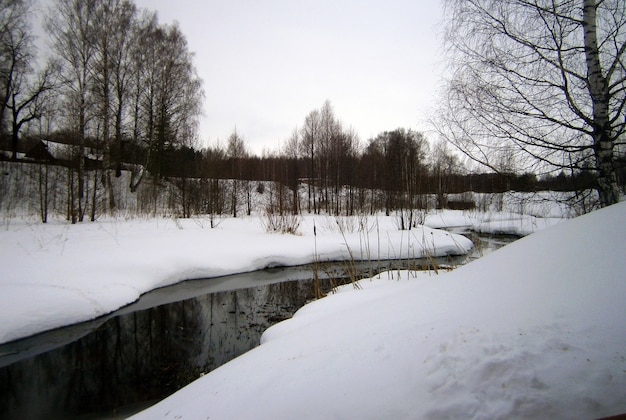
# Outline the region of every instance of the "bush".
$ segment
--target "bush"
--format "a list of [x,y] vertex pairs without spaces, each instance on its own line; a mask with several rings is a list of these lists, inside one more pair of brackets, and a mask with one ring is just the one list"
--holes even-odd
[[264,212],[262,222],[266,232],[276,232],[296,235],[301,222],[300,216],[288,213],[283,213],[277,212],[269,205]]

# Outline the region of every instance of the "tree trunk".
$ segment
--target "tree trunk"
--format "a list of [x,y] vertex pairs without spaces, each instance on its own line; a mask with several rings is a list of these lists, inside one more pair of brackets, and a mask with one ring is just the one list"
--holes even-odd
[[17,160],[17,148],[19,140],[18,128],[17,123],[15,116],[15,110],[13,113],[12,131],[11,136],[11,160]]
[[[85,108],[86,108],[84,96],[81,96],[81,108],[79,114],[79,122],[80,130],[78,138],[77,164],[78,188],[77,194],[78,216],[78,221],[83,223],[84,217],[84,212],[83,203],[84,199],[85,165],[85,145],[84,147],[85,139],[85,131],[86,123]],[[73,217],[73,223],[77,222]]]
[[584,42],[588,79],[588,86],[593,106],[593,131],[594,149],[597,171],[596,188],[598,192],[601,206],[607,206],[619,202],[619,191],[617,183],[613,149],[614,145],[609,116],[609,84],[602,71],[597,38],[596,0],[584,0],[583,17]]
[[38,182],[39,190],[39,200],[40,206],[39,206],[41,222],[43,223],[47,223],[48,216],[49,196],[49,184],[48,180],[49,176],[48,163],[44,162],[39,164],[39,184]]

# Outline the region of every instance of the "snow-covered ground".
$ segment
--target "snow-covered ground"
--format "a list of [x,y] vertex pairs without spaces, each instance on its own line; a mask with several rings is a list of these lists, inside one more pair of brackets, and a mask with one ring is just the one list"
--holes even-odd
[[482,233],[503,234],[521,236],[525,236],[535,232],[557,224],[563,221],[564,217],[537,217],[532,215],[509,212],[488,212],[449,210],[437,210],[430,213],[426,218],[425,225],[434,228],[442,228],[449,229],[453,228],[470,229]]
[[454,271],[436,276],[431,273],[382,274],[379,278],[361,281],[362,290],[345,287],[341,292],[305,306],[294,317],[267,330],[262,345],[201,378],[141,414],[137,418],[210,419],[359,418],[597,418],[626,412],[626,235],[626,203],[622,203],[533,234]]
[[58,327],[92,319],[111,312],[133,301],[147,291],[184,280],[211,277],[250,271],[271,266],[304,264],[314,261],[315,249],[319,260],[346,260],[352,255],[355,259],[413,258],[465,253],[473,246],[469,240],[459,235],[428,228],[417,228],[410,231],[399,231],[396,217],[372,217],[338,218],[322,216],[305,216],[301,222],[298,235],[266,233],[260,217],[225,218],[212,230],[208,219],[138,219],[101,221],[72,225],[65,222],[36,223],[23,220],[5,219],[0,230],[0,344]]

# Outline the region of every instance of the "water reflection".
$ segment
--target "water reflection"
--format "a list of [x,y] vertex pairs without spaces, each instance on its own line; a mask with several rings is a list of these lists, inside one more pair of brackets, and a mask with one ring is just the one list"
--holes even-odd
[[110,410],[133,403],[163,398],[196,378],[257,345],[262,332],[275,322],[289,317],[311,297],[312,285],[310,281],[291,281],[226,292],[219,292],[114,317],[83,338],[65,346],[13,364],[0,369],[0,418],[39,418],[64,417],[98,411]]

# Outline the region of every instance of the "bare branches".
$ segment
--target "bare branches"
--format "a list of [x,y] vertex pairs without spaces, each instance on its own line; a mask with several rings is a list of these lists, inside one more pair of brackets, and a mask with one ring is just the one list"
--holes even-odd
[[32,11],[32,1],[24,0],[0,0],[0,133],[6,130],[5,121],[5,112],[16,95],[21,95],[33,70],[31,63],[34,53],[33,38],[31,34],[29,15]]
[[[437,126],[438,131],[469,157],[493,169],[498,167],[499,149],[511,147],[522,167],[548,171],[562,168],[577,169],[588,167],[593,159],[600,190],[610,191],[602,203],[614,203],[617,187],[614,181],[613,142],[624,135],[624,103],[626,82],[624,60],[626,45],[626,6],[617,0],[594,1],[562,0],[447,0],[447,9],[451,14],[447,25],[446,38],[452,76],[446,87],[447,93]],[[601,150],[608,151],[601,157],[597,154]]]

